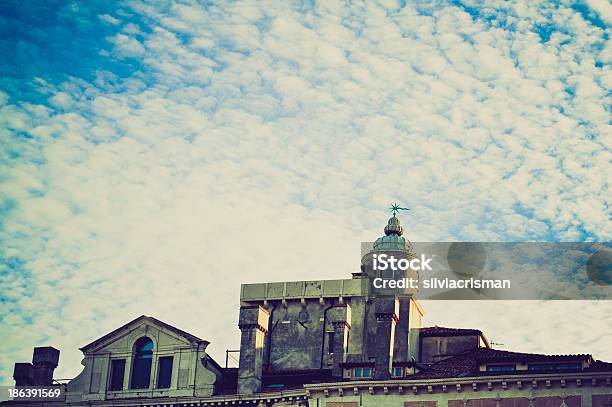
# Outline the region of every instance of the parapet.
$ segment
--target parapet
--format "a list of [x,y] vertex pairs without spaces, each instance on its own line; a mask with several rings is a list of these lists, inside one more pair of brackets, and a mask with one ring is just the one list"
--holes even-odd
[[302,299],[313,298],[317,299],[322,298],[331,298],[360,296],[367,295],[366,291],[368,287],[361,279],[342,279],[340,280],[324,280],[281,282],[266,283],[244,284],[241,285],[241,294],[240,298],[242,302],[273,300]]

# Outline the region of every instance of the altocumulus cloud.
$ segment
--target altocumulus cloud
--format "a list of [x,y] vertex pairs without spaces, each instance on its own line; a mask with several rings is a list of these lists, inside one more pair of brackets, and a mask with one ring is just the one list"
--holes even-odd
[[[359,266],[359,242],[380,235],[388,202],[397,200],[413,208],[403,221],[412,240],[609,240],[612,232],[609,216],[611,47],[609,40],[612,12],[607,2],[593,0],[583,3],[489,1],[485,4],[468,2],[387,2],[350,5],[329,2],[200,4],[193,2],[47,2],[43,3],[5,2],[0,7],[1,246],[0,293],[0,382],[9,383],[13,361],[29,359],[32,345],[53,344],[63,350],[59,376],[71,377],[80,371],[78,347],[141,314],[152,315],[213,341],[210,349],[216,357],[239,343],[236,323],[239,283],[249,281],[346,277]],[[600,303],[481,304],[455,304],[452,311],[430,303],[427,323],[474,325],[510,347],[520,351],[589,352],[610,360],[611,306]]]

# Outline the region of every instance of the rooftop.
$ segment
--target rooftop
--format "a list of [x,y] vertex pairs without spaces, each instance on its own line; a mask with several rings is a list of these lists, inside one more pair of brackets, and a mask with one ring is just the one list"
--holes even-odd
[[[415,375],[414,379],[427,379],[444,378],[476,376],[484,374],[491,374],[491,372],[481,372],[480,365],[492,362],[514,362],[523,364],[537,362],[547,363],[556,362],[580,362],[592,360],[592,356],[587,354],[552,355],[529,353],[513,352],[488,348],[479,348],[474,350],[443,360],[434,364]],[[596,362],[592,367],[596,365],[599,371],[612,369],[612,363]],[[516,370],[517,374],[526,373],[526,371]],[[503,372],[506,374],[513,374],[508,372]]]
[[482,335],[482,331],[477,329],[455,328],[444,327],[436,326],[431,327],[426,327],[420,328],[419,332],[421,337],[432,336],[457,336],[478,335]]

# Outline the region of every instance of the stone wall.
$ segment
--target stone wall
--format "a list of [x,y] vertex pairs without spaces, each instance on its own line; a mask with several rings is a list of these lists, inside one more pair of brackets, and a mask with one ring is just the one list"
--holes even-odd
[[267,359],[266,363],[271,371],[276,371],[306,369],[318,369],[331,367],[331,361],[327,356],[329,348],[327,332],[334,332],[330,321],[326,320],[326,311],[331,304],[322,304],[318,301],[310,300],[303,303],[298,301],[290,302],[284,307],[280,302],[270,308],[271,320],[269,331],[270,338],[268,340],[269,346],[266,352]]
[[[271,314],[263,351],[264,370],[278,373],[286,371],[322,369],[331,369],[334,364],[330,347],[330,338],[335,337],[333,322],[328,318],[327,311],[333,307],[349,306],[351,310],[351,317],[347,327],[346,337],[348,341],[343,359],[353,363],[373,361],[376,357],[376,350],[380,345],[380,339],[377,335],[377,320],[373,298],[362,291],[366,288],[358,279],[256,284],[246,284],[242,286],[241,303],[243,307],[258,306],[265,308]],[[412,298],[405,297],[400,300],[400,307],[393,342],[393,361],[408,361],[418,355],[418,330],[423,311]]]

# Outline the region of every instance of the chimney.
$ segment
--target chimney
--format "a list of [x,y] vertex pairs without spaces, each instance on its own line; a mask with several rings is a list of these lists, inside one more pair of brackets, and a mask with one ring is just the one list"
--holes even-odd
[[15,387],[22,387],[29,386],[33,384],[33,368],[32,364],[28,363],[15,363],[13,377],[15,381]]
[[340,381],[343,377],[343,368],[342,364],[345,362],[348,345],[348,336],[351,325],[351,307],[347,304],[341,304],[329,309],[327,312],[327,316],[333,327],[333,344],[332,351],[333,355],[332,362],[332,377]]
[[267,310],[260,306],[244,306],[240,308],[239,321],[239,327],[241,331],[241,341],[239,361],[238,386],[238,394],[252,394],[261,392],[262,386],[263,362],[263,352],[265,335],[268,329],[269,319],[269,314]]
[[32,362],[33,384],[37,386],[50,386],[53,382],[53,374],[54,370],[58,365],[60,351],[52,347],[35,347],[34,349]]
[[376,340],[374,348],[375,361],[374,380],[388,380],[392,377],[390,373],[392,364],[394,346],[395,328],[399,315],[399,301],[397,297],[379,297],[374,299],[374,303],[376,320]]

